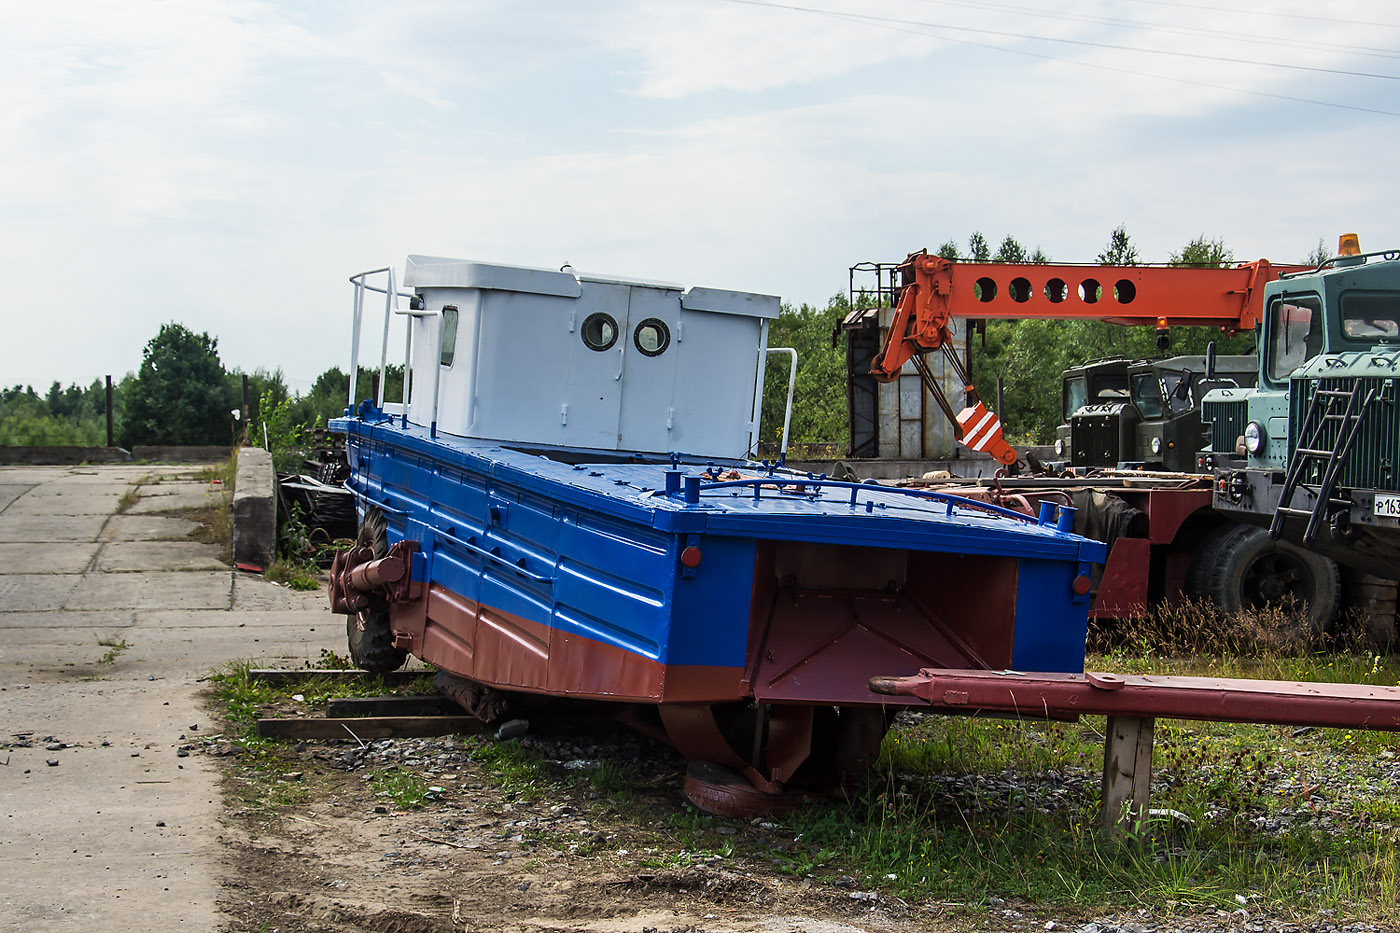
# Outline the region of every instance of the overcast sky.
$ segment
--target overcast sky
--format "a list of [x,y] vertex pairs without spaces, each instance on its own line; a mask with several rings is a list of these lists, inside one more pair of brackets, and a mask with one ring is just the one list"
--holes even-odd
[[1400,2],[972,0],[493,0],[429,2],[8,2],[0,46],[0,254],[4,259],[0,384],[83,381],[137,369],[143,344],[168,320],[216,335],[226,367],[282,369],[294,391],[349,355],[350,274],[420,253],[599,272],[769,293],[817,305],[846,287],[848,266],[983,232],[994,245],[1008,233],[1059,261],[1091,261],[1123,222],[1146,260],[1162,261],[1196,235],[1222,238],[1238,258],[1298,262],[1319,242],[1355,230],[1365,249],[1399,248]]

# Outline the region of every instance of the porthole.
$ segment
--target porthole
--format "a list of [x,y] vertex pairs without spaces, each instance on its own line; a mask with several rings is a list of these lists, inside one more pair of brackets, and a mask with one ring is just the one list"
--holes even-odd
[[658,356],[666,350],[670,342],[670,335],[668,326],[661,319],[649,318],[642,321],[634,331],[634,343],[637,349],[643,354],[650,357]]
[[583,323],[581,330],[581,337],[586,346],[595,351],[605,351],[611,348],[616,342],[618,335],[618,329],[616,321],[611,315],[601,312],[597,312],[588,316]]

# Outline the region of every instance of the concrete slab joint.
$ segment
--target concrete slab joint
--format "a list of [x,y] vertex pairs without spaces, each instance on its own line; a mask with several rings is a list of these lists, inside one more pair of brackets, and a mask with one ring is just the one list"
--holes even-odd
[[275,556],[276,534],[276,477],[270,452],[259,448],[239,448],[233,500],[233,555],[235,563],[263,569],[270,565]]

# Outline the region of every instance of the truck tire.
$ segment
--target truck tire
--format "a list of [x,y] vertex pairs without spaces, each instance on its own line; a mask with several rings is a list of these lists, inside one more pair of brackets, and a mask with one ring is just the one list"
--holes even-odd
[[[347,637],[350,659],[361,669],[374,674],[388,673],[398,669],[406,662],[406,651],[394,647],[387,603],[376,597],[371,602],[369,607],[356,615],[347,616]],[[356,540],[356,547],[371,547],[376,559],[384,556],[387,551],[387,523],[379,509],[370,507],[360,525]]]
[[1262,608],[1292,600],[1305,606],[1307,624],[1314,635],[1327,631],[1336,616],[1340,599],[1340,578],[1337,565],[1329,559],[1284,542],[1271,539],[1263,529],[1240,524],[1230,529],[1220,539],[1212,559],[1207,579],[1207,595],[1229,613]]
[[1222,523],[1205,534],[1193,549],[1191,560],[1188,566],[1185,587],[1186,596],[1196,599],[1211,599],[1210,586],[1210,578],[1223,542],[1237,527],[1230,523]]

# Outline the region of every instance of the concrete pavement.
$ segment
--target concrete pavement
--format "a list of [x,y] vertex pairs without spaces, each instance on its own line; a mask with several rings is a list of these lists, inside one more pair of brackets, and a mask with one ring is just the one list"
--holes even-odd
[[200,695],[208,675],[232,660],[250,659],[260,666],[299,666],[318,659],[323,648],[344,652],[344,621],[328,612],[323,593],[299,594],[226,568],[216,548],[188,537],[199,524],[178,511],[209,506],[221,489],[197,478],[198,467],[123,465],[0,468],[0,821],[0,924],[30,931],[219,929],[215,904],[220,876],[218,772],[205,755],[179,756],[178,747],[216,730],[205,715]]

